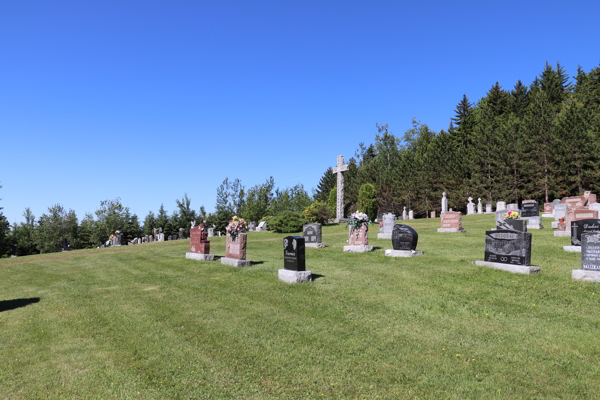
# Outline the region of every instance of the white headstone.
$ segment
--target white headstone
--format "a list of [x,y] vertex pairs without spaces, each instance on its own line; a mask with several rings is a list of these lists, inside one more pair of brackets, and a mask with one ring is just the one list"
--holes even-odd
[[408,219],[410,220],[414,219],[413,215],[413,211],[411,209],[408,214]]
[[407,218],[407,214],[406,207],[404,207],[403,210],[403,220],[406,220]]
[[467,211],[467,215],[471,215],[475,213],[475,206],[473,202],[472,204],[472,197],[470,197],[468,198]]
[[492,207],[492,203],[487,203],[486,206],[486,213],[491,213],[493,212]]
[[334,174],[337,174],[337,185],[336,192],[337,190],[336,207],[336,217],[335,221],[338,222],[343,218],[344,204],[344,183],[343,172],[348,171],[348,164],[344,164],[344,156],[339,154],[336,158],[336,167],[332,169]]
[[447,212],[448,210],[448,201],[446,196],[447,196],[446,192],[443,192],[443,196],[441,202],[441,212]]
[[496,209],[497,210],[505,210],[506,208],[506,202],[502,201],[500,201],[495,204],[497,204]]
[[477,210],[477,214],[483,214],[483,207],[481,202],[481,198],[478,198]]

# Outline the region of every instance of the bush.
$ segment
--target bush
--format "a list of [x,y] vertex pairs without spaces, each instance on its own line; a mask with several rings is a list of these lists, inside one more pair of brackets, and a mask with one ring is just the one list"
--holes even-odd
[[365,183],[360,187],[358,199],[358,208],[369,216],[370,219],[373,220],[377,217],[377,202],[376,191],[375,186],[369,183]]
[[315,201],[304,210],[304,215],[305,219],[309,222],[316,222],[324,224],[332,217],[331,211],[327,203],[323,201]]
[[333,187],[330,192],[327,203],[330,209],[331,214],[336,217],[337,201],[337,191],[336,187]]
[[257,224],[263,221],[267,222],[267,230],[272,230],[271,225],[271,221],[273,218],[273,216],[265,216],[260,219]]
[[303,213],[294,211],[285,211],[270,219],[269,223],[268,221],[269,228],[279,233],[301,232],[304,224],[308,223],[307,222],[303,215]]

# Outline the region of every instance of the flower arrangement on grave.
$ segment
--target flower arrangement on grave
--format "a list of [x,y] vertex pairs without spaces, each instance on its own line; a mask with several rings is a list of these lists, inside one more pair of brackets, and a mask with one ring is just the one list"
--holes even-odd
[[236,216],[234,216],[226,228],[226,230],[231,236],[234,241],[238,233],[243,233],[245,232],[247,228],[247,224],[245,220]]
[[370,222],[369,218],[367,214],[359,211],[358,211],[351,214],[351,218],[349,220],[348,224],[353,230],[358,227],[364,223],[368,223]]
[[518,219],[520,218],[520,214],[518,212],[514,211],[508,211],[508,212],[504,214],[504,218],[507,219]]

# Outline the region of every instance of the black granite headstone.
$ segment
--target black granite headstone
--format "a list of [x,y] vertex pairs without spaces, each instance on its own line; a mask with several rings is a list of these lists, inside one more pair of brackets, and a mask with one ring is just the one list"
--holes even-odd
[[392,245],[394,250],[406,250],[404,251],[416,250],[418,239],[418,235],[416,231],[411,227],[406,225],[396,224],[392,231]]
[[529,266],[531,263],[531,256],[532,234],[530,233],[511,230],[498,230],[494,231],[486,231],[485,242],[485,250],[484,261]]
[[527,203],[523,203],[521,206],[521,217],[535,217],[539,215],[538,210],[538,206],[537,202],[529,202]]
[[580,261],[581,269],[590,270],[600,270],[600,232],[594,232],[586,233],[588,232],[581,234],[581,257]]
[[303,235],[306,243],[321,243],[321,236],[322,238],[321,231],[321,224],[317,223],[310,223],[303,226]]
[[305,271],[305,238],[301,236],[289,236],[284,238],[284,269],[295,271]]
[[124,246],[128,245],[128,243],[124,234],[122,233],[118,236],[120,236],[120,243],[123,247]]
[[573,246],[581,246],[581,238],[583,233],[595,233],[600,231],[600,220],[596,219],[584,219],[586,220],[571,221],[571,241]]
[[68,240],[69,239],[65,238],[63,240],[63,251],[68,251]]
[[527,232],[527,220],[511,219],[507,218],[507,219],[496,221],[496,228],[503,230],[513,230],[523,232]]

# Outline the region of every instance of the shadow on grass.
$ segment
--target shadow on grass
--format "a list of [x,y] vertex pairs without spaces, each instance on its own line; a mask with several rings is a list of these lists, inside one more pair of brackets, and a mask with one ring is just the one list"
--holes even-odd
[[383,247],[375,246],[373,247],[373,251],[381,250],[382,248]]
[[0,301],[0,312],[11,310],[22,307],[24,307],[30,304],[37,303],[41,300],[38,296],[34,298],[20,299],[8,300]]
[[252,261],[252,265],[257,265],[264,264],[264,261]]
[[322,275],[313,273],[311,275],[311,280],[313,280],[313,281],[320,278],[324,278],[326,276]]

